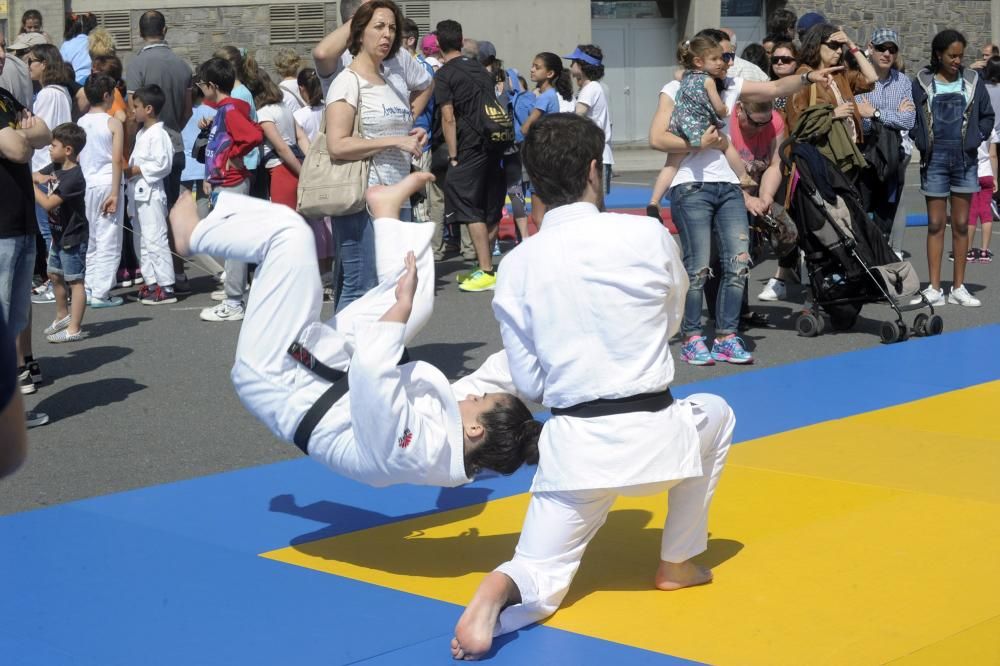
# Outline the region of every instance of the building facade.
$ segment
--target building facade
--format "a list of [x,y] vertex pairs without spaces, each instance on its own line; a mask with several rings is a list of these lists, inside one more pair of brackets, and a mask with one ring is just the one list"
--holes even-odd
[[[781,6],[800,14],[816,10],[842,26],[860,44],[866,43],[874,27],[891,27],[901,32],[903,54],[910,72],[928,61],[930,39],[942,28],[956,28],[969,39],[970,58],[994,35],[1000,35],[1000,0],[837,0],[689,0],[396,0],[425,34],[439,21],[450,17],[461,22],[467,37],[492,40],[505,65],[515,67],[527,77],[533,55],[541,51],[569,54],[578,43],[595,43],[604,49],[607,87],[611,103],[616,143],[644,143],[660,88],[671,78],[676,61],[676,46],[684,37],[710,25],[735,29],[739,47],[764,38],[766,14]],[[276,50],[290,47],[299,51],[308,63],[310,48],[339,23],[339,3],[296,0],[216,0],[210,7],[193,0],[163,0],[147,5],[138,0],[73,0],[72,10],[94,12],[114,37],[127,68],[130,56],[141,47],[137,24],[143,10],[153,7],[165,13],[169,42],[175,51],[195,64],[211,56],[218,47],[229,44],[244,48],[269,70]],[[18,30],[22,11],[31,8],[42,12],[47,32],[59,42],[64,12],[71,6],[69,0],[0,0],[0,21],[6,20],[8,41]]]

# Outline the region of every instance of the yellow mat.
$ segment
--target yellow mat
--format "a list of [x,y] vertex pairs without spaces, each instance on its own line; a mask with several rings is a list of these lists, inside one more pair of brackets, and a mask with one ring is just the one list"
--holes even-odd
[[[550,626],[671,655],[717,664],[809,664],[1000,665],[1000,432],[989,406],[1000,405],[1000,381],[920,401],[747,442],[734,447],[712,509],[710,548],[700,559],[714,568],[716,580],[712,585],[668,594],[651,589],[666,504],[665,496],[621,499],[590,548],[563,608],[546,623]],[[512,554],[529,496],[517,496],[265,553],[265,557],[457,604],[467,603],[483,574]]]

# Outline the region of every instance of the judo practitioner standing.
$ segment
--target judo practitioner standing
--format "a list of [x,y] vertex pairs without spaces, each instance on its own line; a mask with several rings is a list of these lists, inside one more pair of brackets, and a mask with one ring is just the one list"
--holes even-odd
[[486,577],[456,626],[451,655],[458,659],[475,659],[489,651],[493,636],[510,632],[551,615],[563,600],[587,546],[604,521],[617,495],[648,495],[669,490],[669,505],[654,582],[659,589],[672,590],[710,582],[712,573],[690,561],[707,548],[707,512],[727,455],[735,422],[731,408],[718,396],[698,393],[685,400],[673,399],[668,389],[675,373],[668,342],[679,329],[688,282],[678,247],[663,226],[646,217],[603,213],[602,167],[603,132],[589,120],[572,114],[555,114],[538,121],[522,147],[522,159],[533,184],[536,220],[540,204],[544,213],[539,233],[518,246],[500,266],[494,304],[517,393],[553,409],[539,441],[540,461],[525,522],[514,557]]

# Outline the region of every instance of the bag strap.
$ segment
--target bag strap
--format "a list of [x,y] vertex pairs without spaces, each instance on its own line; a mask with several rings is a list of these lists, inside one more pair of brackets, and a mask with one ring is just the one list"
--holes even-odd
[[809,106],[814,106],[817,102],[817,83],[812,83],[810,87],[810,97]]

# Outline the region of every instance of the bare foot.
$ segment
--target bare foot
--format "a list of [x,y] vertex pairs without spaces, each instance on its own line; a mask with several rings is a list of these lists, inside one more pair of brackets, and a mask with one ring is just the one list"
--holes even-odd
[[381,185],[371,186],[366,190],[366,199],[373,219],[380,218],[398,218],[400,209],[403,203],[409,200],[412,195],[425,187],[427,183],[435,179],[432,174],[425,172],[415,172],[410,174],[398,183],[386,186]]
[[190,256],[190,242],[194,230],[200,220],[194,198],[190,191],[182,188],[179,198],[169,213],[169,219],[173,231],[176,249],[178,253],[184,256]]
[[491,572],[482,582],[472,600],[462,615],[455,628],[455,636],[451,642],[452,658],[459,660],[477,660],[484,656],[491,648],[494,630],[498,616],[510,599],[512,590],[517,590],[511,579],[503,573]]
[[690,560],[680,563],[672,563],[661,560],[655,576],[655,586],[662,590],[671,591],[693,586],[701,585],[709,583],[713,580],[712,572],[707,568],[695,564]]

